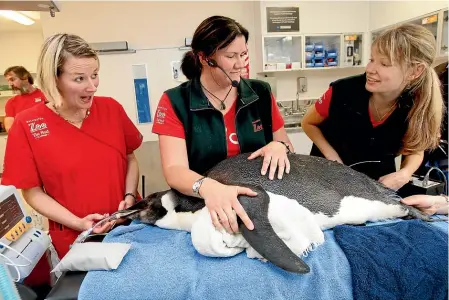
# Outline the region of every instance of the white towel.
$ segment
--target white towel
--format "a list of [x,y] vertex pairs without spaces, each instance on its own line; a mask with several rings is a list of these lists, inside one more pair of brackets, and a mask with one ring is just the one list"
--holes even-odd
[[[298,202],[281,195],[278,195],[268,192],[270,199],[268,218],[274,230],[277,234],[296,255],[305,255],[316,247],[324,242],[324,235],[314,216],[309,210],[298,204]],[[213,225],[207,208],[203,208],[196,217],[191,229],[192,244],[201,255],[216,257],[226,257],[233,256],[245,250],[249,258],[256,258],[263,259],[261,255],[254,250],[246,241],[241,234],[229,234],[225,230],[219,231]]]

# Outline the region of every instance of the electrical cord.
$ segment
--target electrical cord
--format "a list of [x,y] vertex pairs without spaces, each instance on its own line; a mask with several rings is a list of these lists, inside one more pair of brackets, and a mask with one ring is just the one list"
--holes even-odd
[[0,242],[0,245],[14,252],[25,259],[25,260],[29,262],[29,264],[25,265],[17,265],[22,267],[29,266],[32,262],[32,261],[24,255],[15,249],[7,245],[2,242]]
[[359,162],[349,165],[349,167],[352,167],[359,164],[370,163],[381,163],[381,161],[362,161],[360,162]]

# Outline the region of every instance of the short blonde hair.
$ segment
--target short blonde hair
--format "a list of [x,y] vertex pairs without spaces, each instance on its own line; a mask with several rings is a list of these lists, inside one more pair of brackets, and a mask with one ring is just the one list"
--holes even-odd
[[77,35],[67,34],[60,33],[53,35],[46,39],[41,49],[38,61],[37,74],[37,80],[40,87],[45,96],[47,101],[52,102],[56,107],[60,107],[62,104],[62,99],[57,87],[57,78],[62,74],[64,65],[67,59],[72,56],[75,57],[94,58],[98,61],[97,53],[93,50],[87,42]]
[[408,154],[419,151],[436,148],[439,144],[444,108],[444,104],[441,89],[441,83],[435,71],[431,66],[435,60],[436,52],[436,43],[435,38],[432,33],[423,26],[412,24],[404,24],[386,31],[377,37],[372,46],[381,54],[389,58],[392,63],[396,63],[401,66],[404,70],[414,66],[421,65],[425,68],[420,76],[411,81],[406,88],[414,94],[414,104],[408,116],[408,129],[403,141],[403,145],[402,154]]

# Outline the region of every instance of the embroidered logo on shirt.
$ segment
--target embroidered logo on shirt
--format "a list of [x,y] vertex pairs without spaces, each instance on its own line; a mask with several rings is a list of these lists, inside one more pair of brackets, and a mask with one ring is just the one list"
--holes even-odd
[[321,104],[322,104],[322,96],[318,99],[318,103]]
[[49,135],[49,131],[47,127],[47,125],[44,121],[43,118],[38,118],[26,121],[27,125],[29,126],[31,135],[36,139],[40,139],[41,138]]
[[257,132],[263,130],[263,126],[260,119],[252,122],[253,126],[254,132]]
[[35,98],[35,103],[40,102],[43,100],[40,98]]
[[[160,107],[157,109],[156,116],[156,123],[163,125],[165,122],[166,112],[165,112],[167,109],[164,107]],[[164,111],[162,110],[166,110]]]

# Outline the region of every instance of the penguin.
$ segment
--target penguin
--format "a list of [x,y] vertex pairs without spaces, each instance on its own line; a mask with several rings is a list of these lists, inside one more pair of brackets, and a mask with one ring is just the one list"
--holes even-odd
[[[238,196],[239,201],[254,224],[254,230],[248,230],[242,221],[238,219],[239,229],[246,241],[265,259],[286,271],[301,274],[310,273],[310,267],[286,245],[273,229],[268,217],[270,198],[269,193],[285,196],[296,201],[314,214],[323,230],[344,224],[363,224],[368,221],[376,221],[397,218],[416,218],[427,221],[431,221],[430,217],[422,213],[417,209],[400,202],[401,198],[395,191],[388,188],[364,174],[342,164],[319,157],[292,153],[288,156],[290,163],[290,172],[281,179],[270,180],[267,176],[261,175],[262,158],[248,160],[249,154],[245,153],[223,160],[204,175],[225,184],[247,187],[257,192],[257,196]],[[183,194],[173,189],[152,194],[125,210],[119,211],[123,217],[164,228],[190,231],[197,213],[205,207],[204,200]]]

